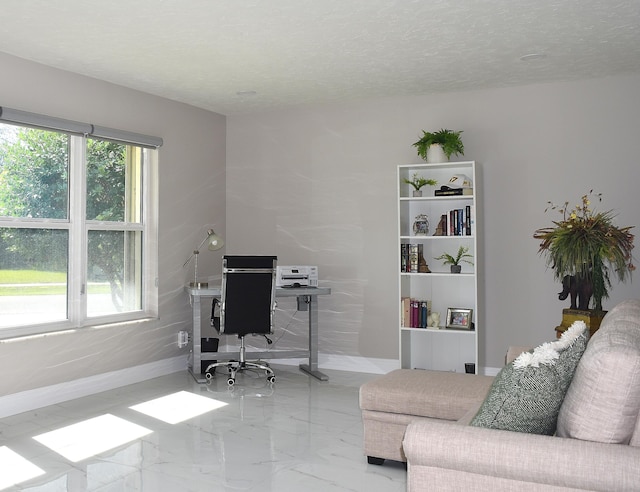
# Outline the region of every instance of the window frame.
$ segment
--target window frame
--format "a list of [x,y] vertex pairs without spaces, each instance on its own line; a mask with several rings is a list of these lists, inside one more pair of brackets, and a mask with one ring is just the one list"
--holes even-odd
[[[0,327],[0,339],[4,339],[101,326],[158,318],[158,156],[159,150],[136,143],[112,140],[123,145],[140,147],[142,152],[141,177],[142,208],[140,222],[117,222],[86,220],[86,202],[87,196],[86,181],[87,167],[86,152],[88,138],[101,139],[90,135],[80,135],[55,129],[38,127],[43,130],[65,133],[69,136],[68,205],[67,219],[20,218],[0,216],[0,228],[59,229],[68,231],[67,320],[14,326]],[[141,295],[141,309],[132,311],[98,316],[87,317],[88,235],[93,230],[135,231],[142,233]],[[17,124],[16,126],[28,127],[31,125]]]

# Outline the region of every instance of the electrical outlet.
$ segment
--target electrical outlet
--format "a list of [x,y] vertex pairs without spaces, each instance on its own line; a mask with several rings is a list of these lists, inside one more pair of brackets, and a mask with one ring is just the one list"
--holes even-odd
[[178,346],[179,348],[183,348],[188,345],[189,339],[189,335],[187,331],[179,331],[178,336]]

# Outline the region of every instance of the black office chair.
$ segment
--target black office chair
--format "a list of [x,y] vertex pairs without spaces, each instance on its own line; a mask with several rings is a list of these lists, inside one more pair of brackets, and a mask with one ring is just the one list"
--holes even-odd
[[273,333],[273,322],[275,307],[276,256],[234,256],[224,255],[223,260],[222,280],[219,321],[214,319],[214,325],[220,334],[236,334],[240,341],[239,361],[216,362],[207,366],[205,373],[209,381],[214,375],[217,367],[226,367],[230,373],[227,382],[230,387],[235,384],[236,372],[248,369],[265,370],[269,384],[275,382],[274,371],[265,363],[257,361],[253,362],[245,360],[245,339],[246,334],[260,334],[264,336]]

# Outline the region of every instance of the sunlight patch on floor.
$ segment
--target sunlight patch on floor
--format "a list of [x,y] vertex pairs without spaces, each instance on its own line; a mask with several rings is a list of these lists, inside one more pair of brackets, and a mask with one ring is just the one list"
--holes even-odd
[[143,427],[109,414],[100,416],[33,437],[34,439],[73,462],[77,462],[104,452],[152,433],[152,431]]
[[21,456],[5,446],[0,446],[0,491],[30,479],[45,474],[44,470],[41,469]]
[[144,414],[171,424],[176,424],[203,414],[227,405],[228,404],[211,398],[198,395],[185,391],[182,391],[172,394],[129,407],[130,408]]

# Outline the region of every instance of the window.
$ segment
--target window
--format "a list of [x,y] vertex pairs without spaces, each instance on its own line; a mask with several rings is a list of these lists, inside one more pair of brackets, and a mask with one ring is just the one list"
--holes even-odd
[[157,267],[156,229],[157,225],[156,182],[157,150],[137,145],[58,131],[4,123],[0,122],[0,337],[19,335],[143,318],[156,315],[157,297],[155,286]]

